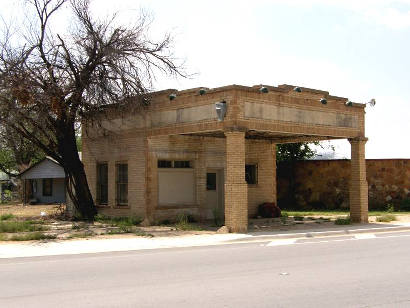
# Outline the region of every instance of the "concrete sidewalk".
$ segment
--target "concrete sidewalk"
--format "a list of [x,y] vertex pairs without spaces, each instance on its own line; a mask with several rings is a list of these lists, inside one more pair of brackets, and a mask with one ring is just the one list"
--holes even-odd
[[212,234],[166,237],[151,238],[139,237],[133,237],[102,239],[88,239],[64,241],[47,241],[16,243],[6,243],[0,245],[0,258],[11,258],[76,254],[139,250],[204,246],[256,242],[272,241],[283,239],[293,239],[334,236],[349,235],[363,233],[371,233],[403,231],[410,231],[410,223],[401,223],[399,224],[359,224],[344,226],[336,226],[324,229],[312,229],[300,232],[256,232],[244,234]]

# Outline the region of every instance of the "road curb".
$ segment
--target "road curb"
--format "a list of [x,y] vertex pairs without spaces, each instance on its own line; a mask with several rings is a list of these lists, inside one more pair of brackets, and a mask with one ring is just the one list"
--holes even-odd
[[335,236],[350,235],[366,233],[378,233],[387,232],[406,231],[410,231],[410,226],[393,226],[389,227],[374,228],[352,229],[335,230],[321,231],[304,232],[294,233],[287,233],[267,235],[249,235],[243,238],[226,241],[235,243],[242,242],[260,242],[273,240],[288,239],[302,239],[309,238],[326,237]]

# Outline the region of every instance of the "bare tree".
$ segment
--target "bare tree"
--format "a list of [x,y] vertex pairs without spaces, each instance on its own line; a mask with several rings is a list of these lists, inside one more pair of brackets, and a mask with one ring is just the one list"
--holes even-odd
[[[75,128],[84,119],[94,119],[104,105],[119,106],[125,105],[132,106],[140,104],[142,97],[149,92],[156,72],[184,76],[181,67],[176,64],[170,52],[171,37],[167,35],[158,42],[151,41],[147,35],[149,24],[145,15],[141,13],[136,24],[132,26],[117,25],[116,17],[102,21],[91,16],[89,0],[27,0],[28,7],[35,12],[35,21],[22,43],[18,44],[7,34],[3,41],[0,52],[0,119],[2,124],[9,127],[60,163],[67,176],[67,191],[77,209],[85,219],[92,220],[97,212],[90,192],[84,168],[77,151]],[[68,34],[55,33],[50,25],[50,21],[64,5],[69,5],[75,19],[75,29]]]

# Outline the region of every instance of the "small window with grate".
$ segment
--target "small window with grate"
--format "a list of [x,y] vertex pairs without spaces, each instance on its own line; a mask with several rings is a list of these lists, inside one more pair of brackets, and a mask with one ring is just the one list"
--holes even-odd
[[255,164],[251,164],[253,165],[245,165],[245,179],[248,185],[249,184],[257,184],[257,165]]

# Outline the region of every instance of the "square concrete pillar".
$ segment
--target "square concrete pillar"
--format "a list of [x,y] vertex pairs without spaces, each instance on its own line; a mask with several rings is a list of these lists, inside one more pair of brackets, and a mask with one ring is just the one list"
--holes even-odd
[[246,232],[248,227],[248,200],[247,196],[248,190],[247,184],[245,180],[245,132],[232,131],[234,132],[225,132],[226,140],[226,168],[225,191],[225,225],[229,228],[230,232]]
[[349,195],[350,205],[350,215],[352,222],[363,223],[368,223],[368,186],[366,178],[365,144],[368,138],[363,138],[348,139],[351,144],[351,168],[350,191]]
[[154,214],[157,203],[157,198],[156,200],[157,192],[155,188],[157,185],[157,160],[155,154],[150,151],[151,141],[152,140],[147,136],[144,142],[145,166],[145,216],[143,221],[141,224],[144,226],[149,226],[154,220]]

